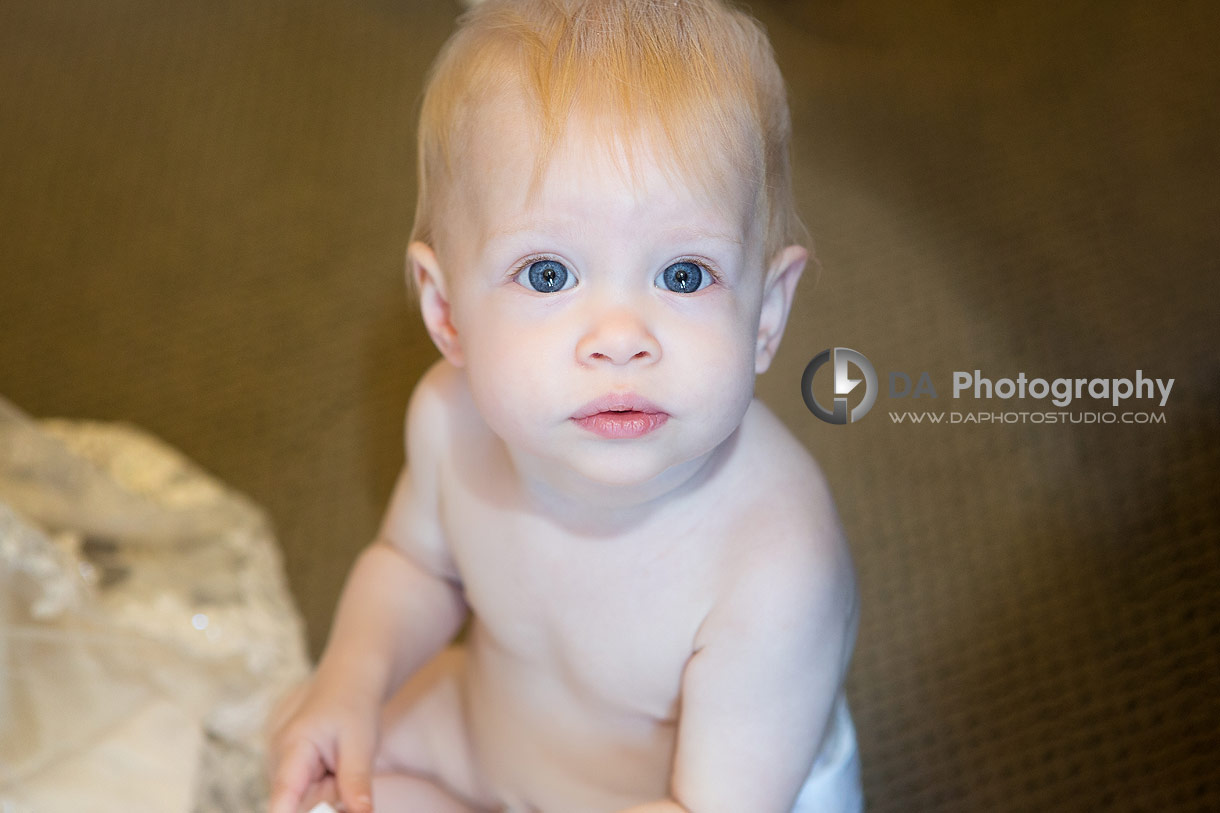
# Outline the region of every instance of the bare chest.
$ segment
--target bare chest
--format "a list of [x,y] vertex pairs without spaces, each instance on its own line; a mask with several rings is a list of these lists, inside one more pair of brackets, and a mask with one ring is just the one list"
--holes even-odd
[[709,532],[697,522],[637,529],[621,536],[591,538],[570,534],[529,514],[458,491],[442,513],[445,531],[471,607],[480,625],[481,639],[524,673],[537,674],[578,703],[617,713],[670,720],[675,717],[682,672],[711,599],[710,566],[698,553],[700,543],[712,544],[712,540],[693,538]]

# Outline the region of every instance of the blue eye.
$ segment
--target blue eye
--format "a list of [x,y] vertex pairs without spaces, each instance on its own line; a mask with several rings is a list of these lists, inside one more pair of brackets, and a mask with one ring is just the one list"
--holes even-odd
[[562,263],[552,260],[539,260],[530,264],[518,278],[518,281],[535,291],[543,293],[552,293],[565,289],[570,279],[574,279],[568,270]]
[[671,292],[680,293],[693,293],[706,286],[705,281],[710,284],[712,280],[711,274],[696,263],[688,261],[682,261],[670,265],[658,276],[657,282]]

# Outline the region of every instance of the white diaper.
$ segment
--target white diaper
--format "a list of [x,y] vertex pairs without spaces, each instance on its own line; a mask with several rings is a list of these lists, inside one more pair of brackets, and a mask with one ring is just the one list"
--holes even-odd
[[863,810],[863,796],[860,781],[860,763],[854,727],[845,699],[840,697],[834,710],[829,733],[807,779],[798,796],[792,813],[858,813]]

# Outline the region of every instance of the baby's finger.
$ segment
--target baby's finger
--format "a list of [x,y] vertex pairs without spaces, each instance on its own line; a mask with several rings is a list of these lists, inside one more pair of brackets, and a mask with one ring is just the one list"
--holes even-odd
[[270,813],[297,813],[297,809],[310,784],[320,778],[326,770],[312,744],[306,740],[299,740],[278,764],[274,775],[270,808]]
[[338,759],[337,778],[341,798],[348,813],[372,813],[371,770],[373,756],[371,743],[360,737],[349,737],[340,746]]
[[337,809],[342,810],[343,808],[340,802],[335,778],[332,774],[328,774],[318,781],[311,785],[298,807],[311,813],[322,803],[326,803],[332,806],[332,810]]

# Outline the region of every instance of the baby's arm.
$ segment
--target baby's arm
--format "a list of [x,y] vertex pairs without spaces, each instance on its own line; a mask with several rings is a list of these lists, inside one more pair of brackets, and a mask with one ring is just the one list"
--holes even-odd
[[[731,585],[703,622],[683,677],[678,737],[669,800],[632,808],[629,813],[727,812],[788,813],[813,764],[820,741],[829,726],[854,641],[857,614],[854,574],[828,495],[821,509],[797,523],[805,542],[793,545],[790,540],[775,544],[759,539]],[[760,534],[792,534],[796,528],[757,528]]]
[[337,776],[339,790],[348,810],[358,813],[371,809],[370,776],[377,740],[376,724],[382,703],[409,676],[439,651],[455,635],[467,612],[456,573],[448,557],[437,513],[437,476],[439,439],[445,436],[446,407],[435,367],[420,383],[411,399],[406,426],[408,467],[403,468],[378,539],[361,554],[347,580],[325,652],[308,689],[291,718],[273,735],[273,755],[276,763],[272,813],[294,812],[310,786],[331,772]]

